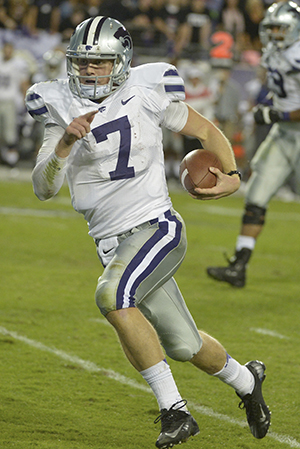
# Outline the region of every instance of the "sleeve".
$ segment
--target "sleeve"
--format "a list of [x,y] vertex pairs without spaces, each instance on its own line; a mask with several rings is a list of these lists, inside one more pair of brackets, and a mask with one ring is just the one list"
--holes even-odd
[[155,64],[149,64],[147,68],[147,77],[152,79],[152,83],[149,82],[150,92],[146,99],[145,108],[158,116],[160,122],[163,118],[165,111],[171,102],[185,101],[185,91],[184,82],[177,70],[176,67],[169,64],[161,63],[157,63]]
[[25,104],[28,112],[36,121],[41,122],[45,125],[52,124],[57,125],[61,127],[66,128],[72,120],[72,114],[70,111],[74,98],[70,91],[67,79],[57,79],[49,81],[39,82],[30,87],[27,91],[25,99]]
[[291,70],[286,74],[291,74],[298,75],[300,72],[300,61],[299,57],[300,47],[300,41],[298,41],[291,46],[286,53],[286,56],[291,66]]
[[167,108],[163,119],[161,124],[172,131],[176,132],[180,132],[186,124],[188,117],[188,108],[185,102],[180,101],[178,102],[172,102]]
[[160,85],[164,93],[170,101],[174,101],[185,100],[185,92],[184,81],[180,76],[177,70],[174,66],[170,66],[164,73]]
[[36,164],[32,174],[32,179],[34,192],[39,199],[43,201],[48,199],[56,195],[62,186],[64,181],[67,162],[68,158],[61,158],[56,155],[55,152],[56,145],[64,134],[64,129],[56,125],[48,125],[45,129],[43,144],[39,151]]
[[160,96],[161,98],[165,98],[168,104],[172,101],[185,101],[185,93],[184,82],[177,70],[175,66],[169,65],[169,67],[165,70],[161,79],[155,89],[156,94]]
[[38,84],[36,84],[31,87],[27,91],[25,99],[25,103],[28,113],[37,121],[42,122],[46,125],[55,121],[52,118],[51,114],[42,96],[37,92],[38,88]]

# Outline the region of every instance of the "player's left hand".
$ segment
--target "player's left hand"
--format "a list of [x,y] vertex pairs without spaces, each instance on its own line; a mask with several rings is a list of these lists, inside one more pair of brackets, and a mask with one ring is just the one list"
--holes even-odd
[[193,198],[203,200],[217,199],[228,196],[232,194],[239,189],[240,185],[240,179],[238,175],[234,175],[230,176],[221,172],[218,168],[212,166],[209,170],[217,176],[217,182],[215,186],[211,188],[207,188],[205,189],[201,188],[197,188],[193,189],[197,192],[197,195],[190,194]]

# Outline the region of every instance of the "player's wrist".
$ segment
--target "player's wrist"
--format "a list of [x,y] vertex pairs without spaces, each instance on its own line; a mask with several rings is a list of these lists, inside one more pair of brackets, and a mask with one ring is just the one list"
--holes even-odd
[[60,142],[60,145],[63,147],[72,147],[76,141],[78,139],[73,134],[69,134],[66,132],[65,132]]
[[284,112],[282,112],[282,121],[289,121],[291,120],[290,113],[286,111]]
[[269,112],[269,116],[272,123],[275,123],[279,121],[290,121],[290,113],[286,111],[280,111],[276,109],[270,108]]
[[254,118],[256,123],[259,124],[265,124],[270,125],[274,123],[276,123],[280,121],[289,121],[291,120],[290,113],[286,111],[280,111],[275,108],[268,106],[260,105],[255,108],[254,109]]
[[235,169],[236,170],[232,170],[227,173],[226,174],[226,175],[231,176],[237,175],[239,177],[240,181],[242,177],[241,172]]
[[57,145],[55,149],[55,155],[61,158],[65,158],[68,157],[76,140],[75,141],[72,135],[72,137],[70,136],[66,133],[65,132],[63,136],[60,140]]
[[60,141],[56,147],[55,149],[55,153],[57,157],[63,159],[67,158],[70,154],[71,149],[72,147],[64,145],[61,141]]

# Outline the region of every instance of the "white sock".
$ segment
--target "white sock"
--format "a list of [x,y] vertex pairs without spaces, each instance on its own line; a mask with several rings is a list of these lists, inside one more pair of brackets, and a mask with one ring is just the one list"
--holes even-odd
[[236,245],[236,251],[239,251],[243,248],[247,248],[251,250],[253,250],[255,246],[256,242],[256,239],[253,237],[241,235],[240,234],[237,238]]
[[239,395],[243,397],[244,395],[252,393],[254,388],[255,380],[253,375],[250,371],[246,366],[242,365],[232,358],[227,354],[227,361],[222,370],[214,374],[214,376],[218,377],[220,380],[234,388]]
[[[140,372],[140,373],[149,385],[151,388],[157,400],[160,409],[168,409],[177,402],[182,401],[182,398],[178,390],[172,374],[171,370],[169,366],[165,360],[164,360],[147,369]],[[185,406],[180,410],[187,410]]]

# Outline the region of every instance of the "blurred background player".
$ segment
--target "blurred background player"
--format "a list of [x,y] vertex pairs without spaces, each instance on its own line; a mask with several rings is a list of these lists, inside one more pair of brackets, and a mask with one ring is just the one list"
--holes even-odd
[[226,282],[237,287],[243,287],[246,282],[246,268],[255,246],[256,241],[264,226],[267,208],[270,200],[285,183],[292,173],[296,178],[296,187],[299,192],[300,184],[300,59],[300,7],[295,3],[290,1],[275,3],[269,7],[263,20],[260,25],[259,34],[263,47],[262,64],[267,68],[267,85],[273,96],[273,106],[260,104],[254,108],[254,118],[257,124],[274,125],[266,138],[260,146],[251,163],[252,174],[247,182],[245,200],[245,207],[240,234],[237,239],[235,251],[235,255],[230,259],[228,267],[207,267],[207,273],[214,279]]
[[0,153],[2,162],[12,167],[15,166],[19,159],[18,142],[18,118],[20,110],[24,108],[23,104],[26,91],[29,86],[29,78],[27,65],[24,60],[16,55],[13,43],[9,42],[5,42],[0,53]]
[[[43,141],[44,129],[42,124],[33,119],[27,112],[22,118],[22,124],[19,137],[20,156],[24,159],[31,159],[33,164],[34,164],[37,153]],[[40,61],[39,68],[31,77],[32,83],[42,82],[43,81],[67,78],[65,51],[60,47],[57,47],[44,53],[42,60]]]

